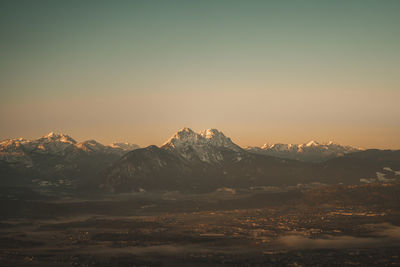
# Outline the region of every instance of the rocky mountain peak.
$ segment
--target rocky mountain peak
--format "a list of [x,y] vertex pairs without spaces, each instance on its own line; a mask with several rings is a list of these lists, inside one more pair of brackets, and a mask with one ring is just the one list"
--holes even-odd
[[120,149],[125,151],[129,151],[133,150],[141,148],[140,147],[140,146],[136,144],[132,144],[127,142],[116,142],[109,145],[111,148]]
[[188,160],[198,159],[204,162],[215,163],[220,161],[223,159],[222,152],[224,150],[228,150],[236,152],[243,152],[242,148],[233,143],[230,138],[226,137],[222,132],[215,129],[210,129],[204,130],[199,133],[195,132],[189,128],[183,128],[171,137],[168,141],[163,144],[161,148],[169,150]]
[[222,132],[216,129],[210,129],[204,130],[199,133],[194,132],[192,129],[184,127],[180,130],[171,137],[168,141],[164,143],[162,147],[178,148],[182,146],[203,145],[207,145],[217,147],[228,147],[237,149],[241,149],[232,142],[230,138],[226,137]]
[[177,132],[171,137],[162,145],[163,147],[176,148],[182,146],[182,145],[193,144],[197,143],[197,142],[203,138],[197,133],[196,133],[191,129],[186,127],[181,129]]
[[218,129],[206,129],[208,130],[203,130],[200,134],[204,137],[209,139],[219,137],[225,137],[225,136],[222,132],[217,130]]
[[203,138],[207,139],[212,145],[222,147],[226,147],[230,148],[234,150],[241,150],[241,148],[232,142],[232,140],[224,135],[223,132],[219,131],[216,129],[209,129],[202,131],[200,134]]
[[75,140],[68,135],[60,133],[51,132],[49,133],[38,140],[54,141],[66,143],[74,144],[78,143]]
[[93,140],[89,140],[76,144],[76,147],[84,151],[89,152],[98,152],[103,151],[107,148],[105,146],[98,142],[92,139]]
[[181,129],[173,136],[173,138],[178,139],[183,139],[198,138],[198,134],[193,131],[192,129],[186,127]]
[[321,145],[317,142],[313,140],[312,140],[305,145],[307,147],[317,146]]

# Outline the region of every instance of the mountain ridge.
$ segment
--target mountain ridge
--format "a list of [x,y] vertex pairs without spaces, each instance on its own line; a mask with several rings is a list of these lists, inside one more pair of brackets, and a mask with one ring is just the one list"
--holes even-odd
[[[266,143],[261,146],[254,146],[242,147],[234,143],[220,131],[216,129],[206,129],[198,133],[187,127],[179,130],[159,147],[182,150],[185,145],[189,143],[197,147],[212,144],[227,147],[239,151],[245,150],[250,152],[274,156],[282,158],[306,161],[321,161],[350,153],[364,150],[364,149],[348,145],[342,145],[331,141],[322,143],[313,140],[307,143],[300,144]],[[40,140],[43,145],[35,147],[44,151],[51,149],[55,153],[57,149],[62,151],[69,144],[73,144],[79,149],[90,151],[95,151],[105,150],[109,153],[123,152],[140,148],[140,146],[126,142],[115,142],[109,145],[105,145],[93,140],[87,140],[78,142],[68,135],[61,133],[51,132],[39,138],[30,140],[22,138],[15,138],[5,139],[0,141],[0,159],[2,158],[1,153],[4,155],[5,147],[18,150],[18,147],[32,145]],[[51,146],[51,142],[59,142],[58,146]]]
[[94,140],[90,140],[78,142],[69,136],[65,134],[50,132],[50,133],[36,139],[30,140],[19,138],[7,139],[0,142],[0,177],[1,175],[0,184],[16,184],[25,183],[29,184],[33,181],[40,181],[44,180],[49,181],[59,180],[64,182],[68,179],[68,182],[91,178],[99,173],[104,168],[116,160],[129,151],[121,147],[116,147],[106,146]]
[[[110,145],[104,145],[92,139],[80,142],[78,142],[67,134],[51,132],[37,139],[11,138],[0,141],[0,160],[2,160],[22,163],[21,160],[29,155],[25,155],[33,152],[37,153],[62,154],[74,152],[99,153],[108,153],[121,155],[131,149],[136,149],[140,147],[136,144],[124,143],[114,143]],[[20,161],[17,156],[22,156]]]
[[245,149],[250,152],[255,153],[279,157],[280,158],[294,159],[297,160],[313,162],[318,162],[360,151],[363,151],[364,149],[351,146],[338,144],[331,141],[324,143],[320,143],[313,140],[309,142],[301,144],[294,144],[272,143],[274,144],[267,143],[260,147],[246,147]]
[[[183,128],[173,135],[161,147],[153,146],[131,151],[104,172],[104,187],[114,192],[122,191],[159,190],[199,190],[208,191],[223,187],[260,187],[274,185],[295,185],[299,183],[359,183],[365,177],[370,177],[364,181],[374,180],[388,163],[396,170],[400,168],[400,157],[390,155],[387,160],[381,161],[352,157],[352,153],[348,153],[315,163],[310,161],[300,161],[293,159],[286,159],[274,156],[249,151],[238,146],[221,132],[215,129],[205,130],[197,133],[189,128]],[[315,141],[307,147],[314,148],[320,148],[320,144]],[[376,159],[380,157],[381,152],[371,156]],[[328,146],[335,146],[332,141]]]
[[[320,160],[301,160],[255,152],[237,145],[222,132],[216,129],[211,129],[195,132],[189,128],[183,128],[173,135],[160,147],[154,145],[128,151],[122,149],[133,147],[128,144],[122,143],[106,146],[94,140],[79,142],[67,135],[52,133],[35,140],[10,139],[0,142],[0,183],[9,183],[49,185],[63,186],[68,184],[89,182],[92,188],[102,188],[112,192],[126,192],[146,190],[190,190],[211,191],[223,187],[258,188],[256,187],[291,185],[314,183],[341,183],[350,184],[354,183],[389,182],[398,179],[400,175],[400,151],[369,150],[343,153],[340,149],[344,147],[333,143],[320,144],[314,141],[301,145],[276,144],[267,146],[281,152],[293,150],[297,153],[300,147],[302,153],[310,149],[320,156]],[[325,159],[318,154],[326,152],[329,148],[336,152]]]

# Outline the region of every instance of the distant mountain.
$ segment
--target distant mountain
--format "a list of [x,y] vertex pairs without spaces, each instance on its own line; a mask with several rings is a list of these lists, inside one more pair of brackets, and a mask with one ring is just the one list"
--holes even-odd
[[245,159],[250,154],[235,144],[221,132],[215,129],[211,129],[196,133],[188,128],[183,128],[174,135],[160,147],[154,146],[135,150],[128,153],[118,161],[110,168],[105,171],[105,182],[104,187],[108,188],[112,191],[128,191],[146,189],[167,189],[171,190],[182,189],[199,189],[212,188],[220,184],[227,174],[224,166],[237,163]]
[[[320,162],[308,162],[289,159],[283,159],[243,149],[235,144],[221,132],[215,129],[210,129],[197,133],[188,128],[183,128],[174,135],[160,147],[154,146],[135,150],[128,153],[104,171],[104,182],[102,187],[114,192],[149,190],[195,190],[206,191],[215,190],[220,187],[244,188],[277,185],[293,185],[316,182],[329,184],[340,183],[350,184],[373,181],[380,175],[398,178],[396,173],[400,168],[400,156],[396,153],[383,160],[379,160],[384,152],[380,151],[371,158],[360,158],[364,151],[351,153],[349,148],[338,157]],[[342,147],[333,143],[322,145],[313,142],[305,146],[297,146],[296,152],[301,147],[306,151],[312,148],[319,153],[324,149],[329,149],[338,155],[343,151]],[[392,173],[386,170],[393,168]],[[376,181],[390,181],[383,179]]]
[[[125,192],[150,190],[208,191],[212,191],[222,187],[235,188],[262,188],[270,186],[294,186],[312,183],[333,184],[386,183],[400,180],[400,151],[370,150],[360,151],[356,149],[331,143],[323,144],[312,142],[302,145],[270,145],[257,149],[244,149],[235,144],[231,139],[216,129],[210,129],[197,133],[188,128],[183,128],[166,141],[161,147],[151,146],[144,148],[125,143],[117,143],[107,146],[93,140],[77,142],[68,135],[52,133],[34,140],[16,139],[9,139],[0,142],[0,186],[11,185],[37,186],[42,188],[66,188],[94,189],[102,188],[112,192]],[[274,151],[274,157],[265,152]]]
[[230,138],[226,137],[223,133],[215,129],[210,129],[197,133],[188,128],[183,128],[174,135],[165,143],[161,147],[161,148],[169,151],[184,159],[209,163],[218,163],[225,160],[223,151],[230,151],[237,154],[237,159],[240,160],[240,155],[244,153],[243,149],[232,142]]
[[345,146],[331,142],[325,143],[319,143],[315,141],[311,141],[305,144],[283,144],[279,143],[275,144],[265,144],[261,147],[247,147],[246,150],[250,152],[260,154],[278,157],[282,158],[299,160],[309,162],[319,162],[338,157],[351,153],[357,152],[362,150],[362,149],[350,146]]
[[39,180],[76,179],[83,177],[87,178],[98,172],[130,150],[138,146],[127,144],[124,146],[105,146],[93,140],[86,141],[78,143],[68,135],[51,132],[44,136],[34,140],[27,140],[22,138],[14,139],[7,139],[0,142],[0,173],[2,177],[0,184],[21,182],[21,179],[15,179],[15,177],[22,177],[24,182],[34,179]]
[[129,151],[137,149],[138,149],[141,147],[136,144],[126,143],[128,142],[121,143],[115,142],[117,143],[113,143],[110,145],[108,145],[112,148],[117,149],[121,149],[123,151]]

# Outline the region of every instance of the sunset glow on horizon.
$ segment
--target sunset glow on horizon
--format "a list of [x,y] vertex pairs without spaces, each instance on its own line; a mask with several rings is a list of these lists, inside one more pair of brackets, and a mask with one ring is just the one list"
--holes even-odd
[[189,127],[196,131],[216,127],[240,146],[260,146],[266,143],[305,143],[311,140],[322,142],[333,141],[341,144],[367,148],[400,149],[400,6],[400,1],[368,1],[123,1],[118,4],[108,2],[2,1],[0,21],[1,38],[0,47],[0,139],[19,137],[34,139],[53,131],[68,134],[79,141],[94,139],[105,144],[120,141],[135,143],[141,146],[160,145],[181,128]]

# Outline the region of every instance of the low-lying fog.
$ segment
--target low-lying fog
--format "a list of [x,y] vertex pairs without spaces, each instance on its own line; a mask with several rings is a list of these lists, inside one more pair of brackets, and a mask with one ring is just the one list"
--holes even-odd
[[400,241],[400,226],[396,226],[388,223],[381,223],[383,224],[369,225],[364,225],[366,226],[375,229],[365,237],[343,236],[338,236],[326,235],[320,238],[307,238],[300,234],[290,234],[278,238],[277,242],[285,247],[289,249],[330,249],[353,248],[367,248],[380,246],[381,247],[398,245]]

